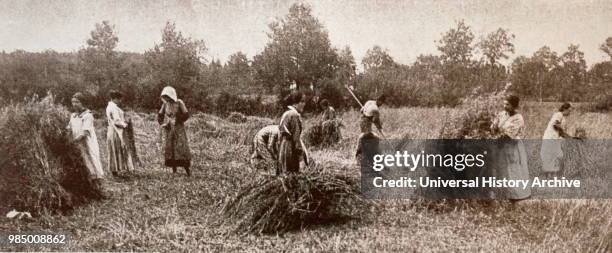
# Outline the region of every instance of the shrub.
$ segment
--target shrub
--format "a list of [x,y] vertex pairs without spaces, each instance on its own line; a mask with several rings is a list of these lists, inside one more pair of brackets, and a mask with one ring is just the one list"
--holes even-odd
[[231,112],[241,113],[245,115],[259,115],[263,116],[272,115],[278,114],[279,110],[276,104],[267,104],[262,101],[262,97],[260,96],[251,97],[247,96],[241,96],[233,94],[226,92],[222,92],[215,100],[216,107],[215,108],[216,113],[227,115]]
[[0,134],[0,152],[2,156],[0,160],[0,200],[6,208],[15,208],[21,210],[26,210],[37,213],[43,210],[58,211],[68,210],[91,199],[97,198],[99,194],[87,179],[86,169],[77,147],[69,142],[70,134],[66,129],[69,118],[69,113],[64,107],[54,104],[52,96],[48,96],[40,102],[32,99],[19,104],[8,105],[0,110],[0,126],[3,130]]
[[601,94],[595,97],[594,101],[591,106],[590,111],[597,112],[604,112],[612,110],[612,93],[608,94]]

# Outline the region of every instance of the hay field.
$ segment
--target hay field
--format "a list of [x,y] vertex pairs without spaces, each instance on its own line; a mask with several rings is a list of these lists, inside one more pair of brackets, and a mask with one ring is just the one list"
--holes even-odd
[[[440,252],[449,251],[610,252],[612,245],[612,200],[531,200],[515,206],[506,203],[490,206],[475,202],[374,201],[369,215],[340,224],[311,227],[281,235],[242,235],[231,233],[220,212],[223,204],[245,182],[257,176],[248,166],[248,147],[243,145],[244,137],[252,127],[269,121],[252,117],[245,124],[231,123],[212,115],[198,114],[189,120],[188,128],[194,160],[192,178],[186,177],[182,170],[177,176],[162,166],[158,127],[153,115],[134,114],[137,144],[142,165],[136,175],[125,179],[108,180],[107,186],[112,195],[111,199],[78,208],[69,216],[43,215],[30,222],[1,220],[0,231],[65,231],[72,234],[71,243],[60,247],[22,247],[3,250],[51,250],[192,252],[197,251],[294,251],[301,252],[324,251],[407,251]],[[442,108],[400,108],[383,110],[383,119],[387,135],[392,138],[408,137],[416,139],[436,138],[444,121],[459,110]],[[342,143],[327,149],[311,151],[319,166],[358,177],[360,171],[353,159],[353,150],[358,134],[358,113],[354,111],[342,114],[344,126]],[[612,138],[612,114],[581,113],[576,110],[569,120],[571,129],[584,126],[590,138]],[[527,138],[536,139],[540,137],[556,106],[552,104],[541,106],[536,103],[521,108],[527,124]],[[105,149],[105,132],[103,120],[98,120],[96,125],[103,154]]]

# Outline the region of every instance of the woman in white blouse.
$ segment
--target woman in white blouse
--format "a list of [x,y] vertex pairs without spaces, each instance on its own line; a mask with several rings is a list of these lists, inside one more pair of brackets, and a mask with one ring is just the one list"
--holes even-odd
[[[529,172],[526,153],[522,138],[524,138],[525,126],[524,120],[521,114],[517,112],[520,100],[516,95],[510,95],[504,101],[504,110],[498,113],[491,127],[494,133],[498,134],[501,144],[500,156],[498,159],[499,164],[498,175],[502,177],[497,179],[520,180],[529,180]],[[521,187],[509,187],[505,189],[504,197],[514,201],[529,198],[532,190],[528,187],[524,189]]]
[[122,96],[121,92],[115,91],[111,91],[110,94],[111,100],[106,108],[106,115],[108,124],[107,137],[108,163],[108,170],[116,177],[120,171],[133,171],[134,167],[131,154],[128,149],[127,142],[124,138],[123,134],[124,130],[128,125],[125,119],[124,112],[119,106]]

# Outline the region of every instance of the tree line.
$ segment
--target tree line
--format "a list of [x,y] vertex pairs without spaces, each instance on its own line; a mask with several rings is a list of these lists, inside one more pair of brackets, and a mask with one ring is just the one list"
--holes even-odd
[[0,53],[0,104],[21,101],[24,97],[43,96],[50,92],[54,94],[58,102],[68,104],[73,93],[80,91],[90,96],[89,106],[93,109],[104,108],[111,88],[124,93],[126,105],[141,110],[157,110],[160,105],[159,93],[165,85],[173,86],[188,105],[195,110],[217,113],[241,112],[246,114],[273,113],[282,108],[282,98],[296,88],[320,99],[327,99],[338,108],[356,106],[345,89],[350,86],[363,101],[385,94],[391,106],[455,106],[467,95],[495,91],[511,81],[513,91],[525,99],[541,101],[612,101],[612,36],[601,44],[601,51],[609,56],[611,60],[595,64],[589,69],[579,45],[569,45],[565,52],[557,53],[545,45],[530,56],[518,56],[508,65],[501,64],[514,54],[514,36],[509,30],[501,28],[477,38],[468,24],[460,20],[435,42],[439,51],[439,55],[419,55],[413,64],[401,64],[395,61],[387,49],[377,45],[368,50],[361,62],[363,71],[357,71],[357,64],[350,47],[336,48],[331,45],[327,31],[323,25],[312,13],[312,8],[306,4],[293,4],[286,16],[269,24],[268,41],[262,52],[251,58],[241,52],[234,53],[223,63],[218,59],[209,59],[205,56],[208,49],[204,40],[186,36],[169,21],[161,31],[161,41],[143,53],[120,52],[116,50],[119,39],[114,25],[106,21],[96,24],[83,47],[75,53],[61,53],[50,50],[36,53],[19,50]]

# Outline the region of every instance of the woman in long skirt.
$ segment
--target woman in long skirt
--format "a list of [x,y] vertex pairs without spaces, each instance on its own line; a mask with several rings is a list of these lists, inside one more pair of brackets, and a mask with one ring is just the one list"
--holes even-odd
[[[498,170],[498,176],[511,180],[529,180],[529,174],[526,151],[522,139],[524,136],[525,126],[523,116],[517,112],[520,100],[517,96],[511,95],[504,100],[504,111],[499,112],[491,127],[494,132],[498,133],[502,146],[498,160],[500,167]],[[532,190],[528,187],[524,189],[521,187],[510,187],[505,189],[505,198],[515,201],[529,198]]]
[[290,104],[287,111],[283,113],[279,125],[280,145],[279,149],[278,164],[276,174],[279,175],[289,173],[295,173],[299,172],[300,160],[302,157],[307,167],[309,163],[308,152],[303,143],[301,136],[303,126],[300,114],[304,107],[306,102],[303,95],[300,93],[296,93],[290,95],[285,103]]
[[177,97],[175,89],[169,86],[168,86],[163,89],[161,96],[163,104],[158,114],[158,121],[162,128],[161,132],[162,132],[165,166],[171,167],[174,173],[176,173],[176,168],[180,166],[184,168],[188,176],[190,176],[191,154],[188,144],[188,139],[184,123],[189,117],[189,113],[183,101]]
[[545,176],[549,177],[552,176],[560,171],[563,158],[562,141],[560,140],[570,137],[566,132],[566,117],[568,116],[571,110],[571,106],[569,103],[565,103],[560,107],[558,112],[554,113],[548,124],[543,136],[542,144],[541,148],[542,170]]
[[122,96],[121,92],[111,91],[110,94],[111,99],[106,108],[106,115],[108,124],[107,137],[108,163],[108,169],[114,176],[118,176],[118,173],[124,171],[133,171],[134,167],[131,153],[128,149],[127,141],[124,137],[124,133],[125,129],[128,125],[125,119],[124,111],[119,106]]
[[75,93],[71,100],[72,105],[75,112],[71,114],[69,123],[67,128],[70,130],[72,139],[71,141],[77,145],[87,170],[88,177],[91,183],[102,192],[102,181],[104,177],[104,172],[101,165],[99,147],[94,126],[94,117],[90,110],[86,109],[82,101],[84,101],[84,95],[81,93]]

